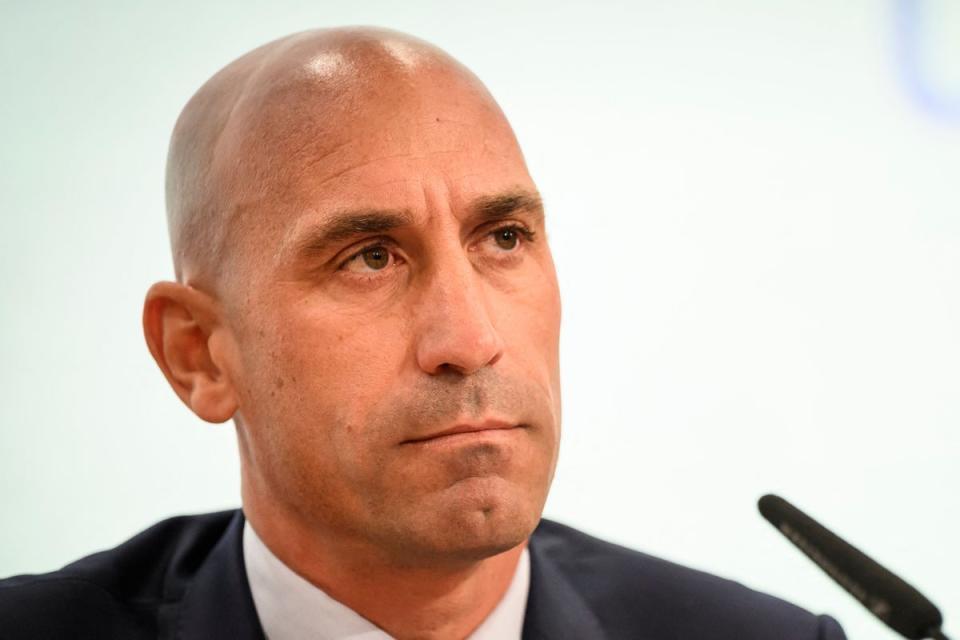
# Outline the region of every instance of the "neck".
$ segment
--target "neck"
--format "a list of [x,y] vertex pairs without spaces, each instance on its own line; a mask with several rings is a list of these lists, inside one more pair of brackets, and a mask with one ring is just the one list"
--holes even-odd
[[292,514],[280,513],[272,506],[265,511],[244,499],[244,510],[251,525],[271,552],[294,572],[384,630],[398,640],[427,640],[443,638],[465,638],[480,625],[502,599],[513,578],[525,543],[499,554],[475,561],[438,562],[429,564],[392,561],[379,550],[362,541],[350,540],[302,525]]

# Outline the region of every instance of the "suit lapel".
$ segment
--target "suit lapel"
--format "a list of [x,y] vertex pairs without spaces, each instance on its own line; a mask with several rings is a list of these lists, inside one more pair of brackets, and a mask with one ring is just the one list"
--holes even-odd
[[182,601],[174,635],[177,640],[264,640],[247,579],[242,549],[242,534],[244,519],[241,511],[237,511],[223,536],[213,549],[198,571]]
[[536,533],[530,539],[529,547],[531,564],[530,587],[521,640],[604,640],[606,636],[598,620],[586,603],[556,566],[544,552]]

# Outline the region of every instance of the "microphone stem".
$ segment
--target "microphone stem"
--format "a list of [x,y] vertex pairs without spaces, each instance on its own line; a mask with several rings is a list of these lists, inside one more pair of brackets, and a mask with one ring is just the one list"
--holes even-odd
[[929,631],[928,634],[929,638],[933,640],[949,640],[949,638],[938,628]]

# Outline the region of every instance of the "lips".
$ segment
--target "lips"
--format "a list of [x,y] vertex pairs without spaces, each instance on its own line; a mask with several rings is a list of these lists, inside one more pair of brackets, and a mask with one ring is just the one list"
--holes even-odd
[[472,423],[461,423],[447,429],[435,432],[425,436],[409,439],[401,444],[413,444],[433,441],[452,436],[492,431],[503,431],[522,427],[522,425],[496,420],[489,420],[487,421]]

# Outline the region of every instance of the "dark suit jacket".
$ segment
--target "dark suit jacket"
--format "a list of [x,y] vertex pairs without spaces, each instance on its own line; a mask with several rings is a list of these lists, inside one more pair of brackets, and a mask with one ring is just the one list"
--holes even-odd
[[[164,520],[114,549],[91,555],[50,574],[19,576],[0,581],[0,636],[3,640],[68,638],[137,640],[151,638],[194,640],[250,640],[263,638],[245,572],[241,541],[243,517],[239,510]],[[817,617],[797,607],[729,581],[598,540],[573,529],[544,520],[530,539],[531,581],[523,633],[524,640],[840,640],[845,638],[837,622],[826,616]]]

